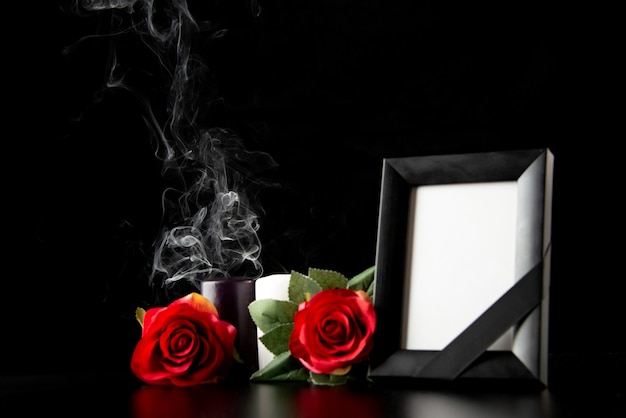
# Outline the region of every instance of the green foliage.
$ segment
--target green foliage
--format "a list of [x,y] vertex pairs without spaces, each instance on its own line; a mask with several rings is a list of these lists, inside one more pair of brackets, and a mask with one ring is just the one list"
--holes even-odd
[[348,281],[347,288],[357,291],[360,290],[364,291],[371,297],[373,297],[374,289],[375,265],[369,268],[358,274]]
[[301,365],[301,363],[296,359],[292,357],[289,351],[285,351],[277,356],[263,368],[252,374],[250,378],[251,381],[298,381],[307,382],[309,378],[309,371]]
[[299,305],[289,301],[283,301],[271,299],[261,299],[254,301],[247,306],[252,319],[259,329],[265,333],[267,333],[277,326],[289,323],[293,323],[295,314]]
[[294,318],[300,303],[310,300],[312,296],[323,290],[338,288],[346,288],[356,291],[363,290],[373,299],[375,267],[372,266],[350,279],[335,271],[329,270],[310,268],[307,275],[295,271],[291,272],[288,290],[289,301],[282,301],[271,299],[254,300],[248,307],[252,319],[258,328],[264,333],[259,339],[275,357],[264,367],[251,375],[250,381],[297,381],[308,382],[318,385],[331,386],[342,385],[358,376],[357,380],[367,380],[360,365],[354,365],[353,370],[344,376],[317,374],[309,371],[298,360],[291,356],[288,345],[290,337],[294,328]]
[[334,375],[319,374],[311,372],[310,375],[310,380],[313,384],[327,386],[336,386],[345,384],[350,379],[348,374],[340,376]]
[[143,328],[145,313],[146,313],[145,309],[138,307],[136,308],[135,317],[136,319],[141,326]]
[[311,296],[322,290],[322,286],[317,282],[308,276],[292,270],[291,274],[288,291],[289,300],[297,304],[309,300]]
[[279,325],[275,327],[260,337],[260,341],[264,344],[267,349],[275,355],[280,354],[288,350],[288,342],[294,327],[293,322]]
[[334,271],[310,268],[308,274],[310,278],[320,285],[323,290],[331,289],[336,288],[347,288],[348,279],[340,273]]

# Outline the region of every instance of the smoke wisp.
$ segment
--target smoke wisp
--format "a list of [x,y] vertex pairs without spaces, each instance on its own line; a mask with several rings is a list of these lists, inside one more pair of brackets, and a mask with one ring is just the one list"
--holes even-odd
[[[201,280],[238,275],[259,278],[262,274],[259,211],[255,196],[264,183],[255,172],[276,165],[271,157],[264,152],[247,150],[243,140],[235,131],[210,124],[212,106],[221,100],[214,76],[207,62],[207,45],[229,35],[228,30],[220,21],[216,7],[209,2],[201,4],[203,20],[196,20],[187,0],[83,0],[75,4],[73,12],[77,14],[99,14],[107,19],[107,33],[97,35],[111,38],[106,87],[124,89],[133,93],[144,109],[144,119],[152,135],[155,156],[162,164],[162,175],[168,185],[162,195],[162,231],[155,241],[150,284],[167,286],[182,281],[198,286]],[[144,60],[141,70],[127,66],[117,48],[132,38],[151,59]],[[145,92],[158,92],[156,99]],[[217,15],[215,19],[205,18],[213,12]],[[251,9],[258,15],[258,6]]]

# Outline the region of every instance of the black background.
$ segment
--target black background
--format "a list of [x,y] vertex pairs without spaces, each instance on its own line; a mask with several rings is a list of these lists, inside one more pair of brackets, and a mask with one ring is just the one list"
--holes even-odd
[[[248,1],[230,2],[212,9],[202,3],[190,3],[195,14],[218,21],[230,31],[206,50],[222,100],[211,121],[238,131],[250,149],[269,153],[278,166],[262,175],[281,186],[262,190],[261,238],[265,273],[303,271],[309,267],[331,268],[352,276],[374,263],[381,163],[386,157],[547,147],[555,154],[552,288],[550,349],[558,377],[617,382],[624,371],[622,280],[623,195],[621,145],[625,133],[618,120],[623,96],[615,58],[618,54],[610,10],[563,8],[547,4],[514,3],[495,6],[422,6],[412,1],[259,1],[263,12],[256,18]],[[136,306],[149,306],[155,297],[147,285],[153,243],[160,232],[160,199],[164,184],[138,101],[124,91],[102,89],[109,57],[109,38],[95,35],[106,31],[107,14],[75,15],[66,3],[41,5],[21,4],[8,11],[3,60],[5,87],[3,119],[4,165],[3,211],[2,346],[0,374],[40,374],[73,371],[127,371],[129,358],[140,331],[133,314]],[[127,38],[122,48],[131,64],[144,65],[150,54]]]

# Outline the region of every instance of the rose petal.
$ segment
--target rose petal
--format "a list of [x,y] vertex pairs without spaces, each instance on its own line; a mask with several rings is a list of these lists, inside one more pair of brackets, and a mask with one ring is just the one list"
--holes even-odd
[[145,382],[157,385],[191,386],[197,384],[214,382],[227,376],[231,365],[237,329],[230,324],[219,319],[214,305],[198,293],[188,295],[173,302],[165,308],[154,308],[145,312],[142,337],[136,346],[131,359],[131,369],[136,376]]
[[175,306],[179,304],[186,304],[191,306],[195,310],[199,312],[206,312],[211,313],[219,317],[218,311],[212,302],[202,295],[195,292],[193,292],[171,303],[169,307]]
[[294,318],[294,329],[289,341],[289,348],[292,355],[300,360],[303,365],[313,372],[325,374],[339,374],[348,373],[353,363],[361,361],[367,357],[373,345],[373,334],[376,323],[375,312],[371,301],[365,292],[357,292],[347,289],[329,289],[317,293],[308,302],[300,304],[299,309]]

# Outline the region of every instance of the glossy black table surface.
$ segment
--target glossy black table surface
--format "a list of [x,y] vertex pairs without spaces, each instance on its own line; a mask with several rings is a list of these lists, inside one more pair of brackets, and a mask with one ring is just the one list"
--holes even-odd
[[1,377],[0,386],[0,417],[58,416],[97,416],[150,418],[155,417],[171,418],[222,417],[304,418],[311,417],[333,418],[418,417],[470,417],[483,418],[500,417],[549,418],[575,417],[622,418],[626,416],[626,406],[622,392],[599,388],[591,382],[588,387],[564,388],[555,391],[547,388],[526,388],[499,386],[475,387],[471,385],[460,387],[413,385],[379,382],[366,386],[315,387],[299,383],[251,383],[246,381],[228,382],[184,388],[146,386],[129,376],[50,375]]

